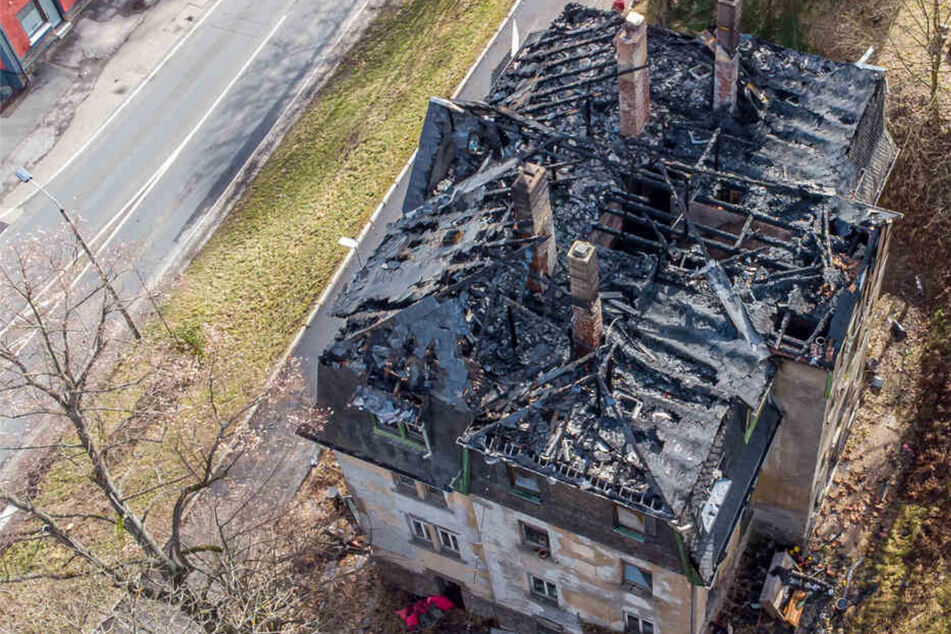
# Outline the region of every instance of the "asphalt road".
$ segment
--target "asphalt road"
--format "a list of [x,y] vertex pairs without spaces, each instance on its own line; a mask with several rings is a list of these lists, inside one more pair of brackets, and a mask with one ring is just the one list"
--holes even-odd
[[[149,280],[175,270],[182,250],[209,229],[203,219],[324,57],[332,49],[339,36],[366,6],[366,2],[341,2],[337,0],[219,0],[168,60],[101,130],[45,186],[80,220],[83,232],[96,251],[125,246],[137,253],[137,267]],[[29,235],[52,231],[62,221],[49,200],[37,194],[21,205],[22,213],[0,236],[0,253]],[[19,421],[12,421],[0,415],[0,446],[13,446],[31,432]],[[0,467],[9,459],[10,453],[0,450]],[[3,314],[3,324],[12,316]]]

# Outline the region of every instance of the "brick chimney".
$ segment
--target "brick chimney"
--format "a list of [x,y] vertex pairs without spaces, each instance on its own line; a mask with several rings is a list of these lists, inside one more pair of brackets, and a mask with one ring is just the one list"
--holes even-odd
[[[647,23],[645,17],[633,11],[627,15],[626,20],[615,41],[617,55],[620,125],[620,134],[624,137],[631,137],[639,134],[645,128],[650,112],[649,70],[647,66]],[[640,70],[629,71],[643,66]]]
[[719,111],[732,113],[735,106],[739,63],[737,48],[739,43],[742,0],[718,0],[717,14],[715,62],[713,105],[714,111]]
[[586,241],[576,240],[571,247],[567,255],[573,309],[572,322],[573,346],[576,357],[584,356],[600,346],[602,335],[602,308],[599,293],[599,268],[597,251],[594,245]]
[[543,292],[546,287],[546,281],[551,275],[557,260],[553,221],[550,202],[548,171],[543,166],[527,162],[520,169],[512,188],[515,208],[516,228],[519,238],[546,236],[542,239],[534,243],[530,278],[528,282],[529,288],[534,292]]

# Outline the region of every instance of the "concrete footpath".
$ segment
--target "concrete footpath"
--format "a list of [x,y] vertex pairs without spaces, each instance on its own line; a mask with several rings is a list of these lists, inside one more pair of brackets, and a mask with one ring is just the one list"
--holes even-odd
[[12,171],[24,165],[44,182],[85,144],[89,139],[150,75],[213,5],[213,0],[100,0],[87,5],[64,40],[55,44],[31,69],[31,85],[0,117],[0,221],[30,193],[29,188],[18,188]]

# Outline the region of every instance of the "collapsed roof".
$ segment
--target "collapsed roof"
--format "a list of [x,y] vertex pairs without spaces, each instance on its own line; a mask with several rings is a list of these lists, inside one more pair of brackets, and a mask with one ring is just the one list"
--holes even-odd
[[[651,108],[648,126],[633,139],[618,133],[618,74],[612,41],[624,22],[621,15],[569,5],[546,31],[531,36],[498,76],[485,102],[431,101],[403,217],[389,226],[380,246],[340,297],[335,312],[349,319],[323,363],[346,366],[364,380],[352,403],[385,420],[417,419],[427,398],[437,398],[471,415],[473,421],[458,443],[678,524],[688,524],[701,504],[708,515],[725,493],[711,473],[723,448],[724,420],[763,406],[778,356],[826,368],[833,366],[863,281],[874,260],[880,227],[896,215],[875,207],[896,150],[883,127],[884,78],[878,70],[837,63],[745,38],[740,46],[740,91],[734,116],[715,114],[710,107],[713,54],[706,40],[651,27],[648,40]],[[531,286],[533,249],[541,237],[525,237],[516,226],[512,184],[526,161],[547,168],[558,263],[541,290]],[[577,238],[597,245],[604,330],[601,345],[580,359],[572,350],[572,304],[565,253]],[[716,558],[700,554],[712,544],[693,540],[692,555],[708,581],[715,572]]]

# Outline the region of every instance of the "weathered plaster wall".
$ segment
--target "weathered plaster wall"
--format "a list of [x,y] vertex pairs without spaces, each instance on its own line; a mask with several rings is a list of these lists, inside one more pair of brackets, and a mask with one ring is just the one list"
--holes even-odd
[[[337,458],[360,512],[361,520],[372,542],[382,572],[392,582],[416,594],[442,592],[440,577],[460,584],[467,607],[521,632],[533,632],[535,618],[544,618],[564,626],[568,632],[580,633],[582,620],[623,632],[625,610],[655,622],[657,632],[690,633],[692,625],[699,632],[705,610],[706,589],[693,589],[684,575],[637,554],[637,545],[621,551],[546,522],[536,517],[472,495],[448,493],[446,509],[401,492],[393,482],[392,471],[337,451]],[[438,552],[413,538],[407,516],[412,515],[458,534],[461,554],[459,558]],[[653,574],[653,597],[644,597],[627,590],[622,584],[622,560],[637,565]],[[548,532],[552,555],[545,559],[521,543],[520,520]],[[531,597],[528,584],[528,572],[557,584],[560,604],[556,607]],[[650,545],[640,545],[647,553],[654,551]]]
[[756,524],[776,537],[794,542],[801,542],[811,530],[815,514],[822,501],[861,399],[871,325],[869,318],[872,306],[880,292],[891,229],[887,226],[877,239],[874,258],[859,281],[861,288],[850,318],[835,366],[831,373],[800,363],[782,360],[774,384],[774,394],[783,411],[783,420],[752,497],[756,510]]
[[513,493],[508,468],[504,463],[488,464],[477,454],[473,453],[471,464],[472,483],[471,493],[551,524],[606,545],[620,552],[630,552],[663,567],[678,571],[683,569],[679,556],[674,531],[662,520],[656,520],[654,534],[648,536],[644,542],[639,542],[614,531],[615,522],[614,507],[612,502],[589,491],[551,481],[543,477],[538,477],[540,503],[529,501]]
[[[537,517],[510,509],[495,502],[473,496],[473,504],[483,540],[485,556],[496,601],[507,608],[559,623],[569,632],[581,632],[581,621],[623,632],[625,611],[647,618],[654,623],[657,632],[675,634],[691,632],[691,610],[702,610],[702,606],[692,605],[690,584],[685,576],[629,552],[622,552],[541,520]],[[653,574],[653,597],[640,596],[622,586],[623,562],[629,562]],[[552,553],[545,559],[522,544],[519,520],[548,532]],[[552,605],[532,595],[529,589],[529,573],[556,584],[558,592],[558,606]]]
[[756,523],[777,538],[800,542],[806,530],[812,496],[812,489],[822,436],[826,404],[824,397],[828,372],[805,364],[785,360],[780,362],[773,384],[773,394],[783,412],[782,421],[751,498],[756,510]]
[[873,324],[869,319],[874,302],[879,297],[892,227],[886,226],[878,237],[873,263],[859,279],[860,293],[853,310],[833,373],[832,382],[829,389],[829,397],[813,488],[807,532],[811,531],[815,514],[823,500],[858,408],[865,385],[865,370],[869,338]]
[[[392,472],[338,451],[336,455],[348,485],[362,515],[361,521],[374,547],[375,556],[395,564],[432,582],[428,587],[417,579],[401,579],[399,574],[390,579],[410,591],[422,594],[441,591],[436,580],[436,574],[446,577],[469,590],[473,594],[491,601],[492,595],[482,551],[473,505],[468,497],[457,493],[447,494],[447,507],[442,508],[400,492],[394,484]],[[438,552],[413,538],[408,518],[410,514],[458,534],[461,555],[457,557]]]

